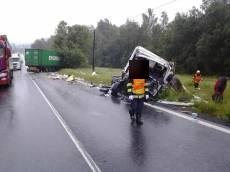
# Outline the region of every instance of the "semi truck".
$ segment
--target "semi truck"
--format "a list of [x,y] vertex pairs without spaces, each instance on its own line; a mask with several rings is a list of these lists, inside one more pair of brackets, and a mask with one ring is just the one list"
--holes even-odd
[[22,59],[20,54],[19,53],[16,53],[12,54],[12,55],[10,59],[11,65],[12,63],[13,70],[21,70],[22,68]]
[[7,85],[7,86],[11,85],[13,77],[13,72],[12,65],[10,61],[11,53],[11,48],[6,35],[0,35],[0,85]]
[[27,69],[28,72],[48,72],[57,70],[60,66],[60,56],[58,52],[50,50],[40,49],[25,49],[25,64],[28,68]]

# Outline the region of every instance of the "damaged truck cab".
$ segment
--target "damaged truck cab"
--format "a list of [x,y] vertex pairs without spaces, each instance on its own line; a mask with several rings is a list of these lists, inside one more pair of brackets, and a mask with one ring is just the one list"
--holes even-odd
[[[130,60],[142,58],[143,59],[149,60],[149,90],[150,96],[153,100],[157,96],[160,90],[165,86],[169,84],[173,77],[174,76],[173,67],[169,62],[157,55],[153,53],[142,47],[138,46],[134,50],[129,59]],[[120,94],[126,95],[126,83],[128,82],[129,74],[128,68],[129,66],[129,60],[122,72],[122,76],[114,76],[112,80],[111,93],[111,95],[116,96]]]

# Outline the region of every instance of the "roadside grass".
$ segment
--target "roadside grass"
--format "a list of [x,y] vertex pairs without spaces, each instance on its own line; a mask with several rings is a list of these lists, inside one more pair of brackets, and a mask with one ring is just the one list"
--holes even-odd
[[121,75],[121,69],[109,68],[97,67],[95,68],[96,74],[97,75],[92,76],[92,69],[90,68],[83,68],[69,69],[65,68],[60,70],[59,73],[62,74],[73,75],[76,77],[82,78],[83,79],[89,82],[91,82],[95,84],[111,85],[112,77],[117,75],[117,76]]
[[[203,76],[203,79],[200,84],[200,90],[195,90],[193,86],[192,79],[192,75],[181,74],[176,76],[181,80],[182,84],[186,87],[189,92],[183,92],[179,93],[172,89],[163,89],[159,95],[160,99],[165,99],[171,101],[179,101],[188,102],[192,100],[194,95],[200,97],[203,101],[195,101],[194,110],[198,112],[205,113],[212,115],[218,118],[230,121],[230,86],[227,86],[224,95],[224,99],[223,103],[214,103],[211,97],[213,93],[214,88],[214,84],[217,78],[218,77],[209,77]],[[96,84],[111,85],[112,76],[117,76],[121,75],[121,69],[108,68],[96,67],[95,71],[98,75],[92,76],[92,70],[89,68],[66,69],[62,69],[58,72],[61,74],[74,75],[75,77],[79,77],[89,82],[92,82]]]
[[173,89],[169,87],[169,88],[162,89],[160,93],[159,94],[159,98],[162,99],[169,101],[173,101],[186,102],[190,102],[193,97],[192,94],[190,94],[184,91],[180,92],[177,92]]
[[200,83],[200,90],[198,90],[194,89],[192,81],[192,75],[178,75],[178,77],[189,91],[192,94],[201,98],[205,101],[201,101],[201,102],[196,101],[194,107],[194,109],[198,111],[199,112],[210,114],[215,116],[221,119],[230,121],[230,89],[229,82],[226,89],[224,93],[224,99],[223,103],[216,103],[212,101],[212,95],[214,92],[214,85],[217,79],[217,77],[208,77],[204,76],[202,81]]

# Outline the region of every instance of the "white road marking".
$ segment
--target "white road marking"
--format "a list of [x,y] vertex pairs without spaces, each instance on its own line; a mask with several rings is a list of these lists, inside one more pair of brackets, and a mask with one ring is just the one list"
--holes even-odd
[[33,83],[40,93],[46,102],[49,106],[53,113],[56,117],[60,123],[67,133],[70,138],[74,144],[75,146],[81,154],[84,159],[93,172],[101,172],[100,168],[98,166],[94,161],[90,155],[87,152],[83,146],[73,133],[71,129],[68,126],[62,117],[59,113],[54,107],[48,99],[40,88],[35,81],[31,79]]
[[186,119],[190,121],[196,121],[196,123],[197,123],[204,126],[220,131],[226,133],[226,134],[230,134],[230,130],[226,128],[213,124],[209,122],[203,121],[205,120],[195,119],[189,116],[186,116],[185,114],[173,111],[174,110],[171,110],[161,107],[147,103],[145,103],[145,105],[158,110],[174,115],[178,117]]

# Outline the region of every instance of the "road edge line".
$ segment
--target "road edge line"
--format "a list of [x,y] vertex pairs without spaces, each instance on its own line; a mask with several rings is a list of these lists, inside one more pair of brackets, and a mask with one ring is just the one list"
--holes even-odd
[[166,112],[178,117],[183,118],[187,120],[192,121],[196,120],[196,124],[197,123],[204,126],[220,131],[227,134],[230,134],[230,130],[221,126],[216,125],[209,122],[204,121],[199,119],[195,119],[191,117],[184,115],[186,114],[181,113],[168,109],[154,105],[147,103],[145,103],[146,106],[156,109]]
[[85,149],[81,143],[76,137],[73,133],[71,129],[68,126],[65,121],[60,114],[54,107],[37,84],[33,79],[31,79],[33,83],[38,90],[40,94],[41,94],[45,101],[48,105],[53,113],[55,115],[59,122],[62,126],[74,144],[75,146],[78,150],[86,162],[93,172],[101,172],[100,168],[98,166],[94,161],[87,151]]

